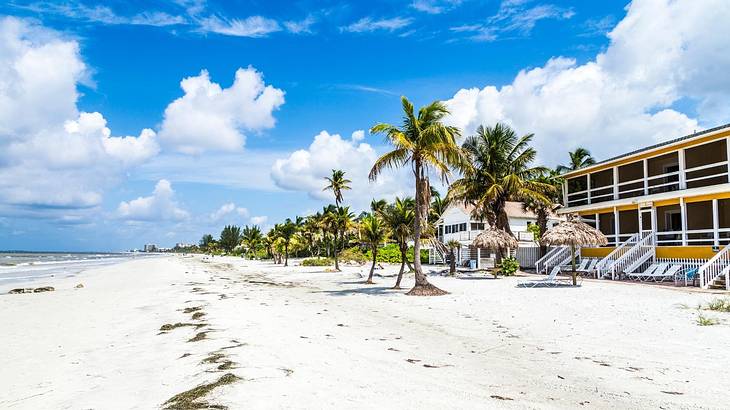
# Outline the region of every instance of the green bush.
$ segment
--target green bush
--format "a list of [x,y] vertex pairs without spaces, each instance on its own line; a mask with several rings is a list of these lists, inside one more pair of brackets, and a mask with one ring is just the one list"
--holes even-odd
[[512,257],[503,258],[500,265],[500,273],[505,276],[512,276],[518,271],[520,267],[519,263],[516,258]]
[[361,251],[361,249],[357,247],[354,247],[343,250],[338,256],[339,261],[349,262],[352,261],[359,263],[365,263],[369,260],[367,255]]
[[319,258],[309,258],[305,259],[301,262],[301,266],[331,266],[334,264],[334,260],[331,258],[321,258],[317,257]]
[[[377,261],[383,263],[401,263],[401,253],[397,244],[389,244],[378,249]],[[406,253],[407,260],[412,263],[414,259],[414,251],[413,247],[409,247]],[[421,263],[428,263],[428,250],[422,249],[421,252]],[[367,260],[372,260],[372,251],[368,249],[365,253]]]

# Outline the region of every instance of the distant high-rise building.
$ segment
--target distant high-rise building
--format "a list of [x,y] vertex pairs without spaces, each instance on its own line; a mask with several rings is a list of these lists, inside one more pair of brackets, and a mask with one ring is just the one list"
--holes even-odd
[[153,244],[145,244],[144,247],[144,252],[156,252],[158,249],[157,245]]

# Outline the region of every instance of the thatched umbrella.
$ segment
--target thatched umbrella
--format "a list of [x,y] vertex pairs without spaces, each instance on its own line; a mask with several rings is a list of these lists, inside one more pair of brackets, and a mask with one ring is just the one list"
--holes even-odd
[[[497,250],[498,253],[504,250],[518,247],[518,242],[514,236],[503,230],[490,227],[475,238],[472,243],[473,246],[478,247]],[[496,279],[497,275],[496,270],[493,273]]]
[[547,245],[571,246],[572,268],[572,278],[574,287],[577,283],[576,276],[575,248],[581,246],[602,246],[607,244],[607,239],[603,233],[596,229],[579,220],[578,215],[570,214],[565,221],[550,229],[542,235],[540,241]]

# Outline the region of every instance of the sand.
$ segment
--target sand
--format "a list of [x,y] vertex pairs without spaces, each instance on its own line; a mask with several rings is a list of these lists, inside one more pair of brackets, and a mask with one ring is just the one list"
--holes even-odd
[[[441,408],[723,408],[730,400],[726,371],[730,362],[730,313],[702,312],[721,321],[717,326],[698,326],[696,306],[714,299],[717,295],[681,289],[585,280],[581,288],[517,289],[516,283],[533,278],[432,277],[432,282],[452,293],[439,297],[410,297],[389,289],[395,278],[376,276],[376,285],[363,285],[367,267],[348,267],[341,273],[324,272],[322,268],[286,267],[238,259],[171,256],[133,261],[84,272],[80,276],[33,284],[55,286],[56,292],[10,295],[0,287],[0,364],[0,408],[139,409],[161,408],[174,395],[230,374],[229,384],[213,387],[199,401],[231,408]],[[404,287],[412,286],[412,277],[405,277]],[[164,324],[173,325],[173,330],[159,331]],[[394,266],[379,273],[392,276]]]

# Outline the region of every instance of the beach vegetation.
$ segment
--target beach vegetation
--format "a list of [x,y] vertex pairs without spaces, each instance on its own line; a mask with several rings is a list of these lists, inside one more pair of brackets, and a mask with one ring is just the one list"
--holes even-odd
[[717,319],[711,318],[703,315],[702,313],[698,312],[697,320],[696,321],[698,326],[709,326],[716,325],[720,322]]
[[730,298],[716,298],[707,304],[706,309],[709,310],[721,312],[730,312]]
[[590,165],[595,164],[595,159],[591,155],[590,151],[585,148],[579,147],[573,151],[568,153],[569,155],[569,161],[567,165],[558,165],[557,170],[560,174],[564,173],[582,168]]
[[332,258],[322,257],[316,257],[314,258],[307,258],[303,260],[302,259],[301,266],[331,266],[334,264],[334,260]]
[[241,243],[245,249],[245,256],[248,258],[255,257],[257,250],[259,250],[263,244],[263,235],[260,228],[256,225],[251,226],[245,225],[242,231],[241,238]]
[[377,261],[378,250],[382,243],[386,241],[389,234],[385,225],[381,220],[381,218],[373,214],[363,218],[360,224],[363,243],[369,247],[372,254],[372,264],[366,284],[372,284],[374,272]]
[[340,205],[343,201],[342,191],[351,189],[350,184],[352,182],[344,177],[345,171],[333,169],[331,177],[327,177],[323,178],[329,183],[324,187],[323,191],[329,190],[333,192],[336,207],[340,207]]
[[[359,247],[356,246],[345,249],[340,253],[339,257],[341,261],[348,262],[353,262],[361,264],[366,263],[369,259],[366,253],[362,251],[363,250]],[[380,257],[380,253],[378,256]]]
[[449,273],[453,277],[456,273],[456,255],[455,251],[461,247],[461,242],[452,239],[445,244],[449,251],[449,262],[450,266]]
[[226,225],[221,232],[220,236],[219,243],[222,249],[229,253],[233,251],[234,249],[239,243],[241,239],[241,228],[237,226],[233,225]]
[[507,257],[502,259],[499,268],[499,273],[505,276],[511,276],[515,274],[519,270],[520,266],[518,260],[513,257]]
[[[401,264],[394,288],[399,290],[405,267],[408,262],[407,255],[408,247],[407,243],[413,237],[415,212],[415,203],[413,199],[409,197],[403,199],[396,197],[394,203],[386,207],[382,213],[383,218],[391,233],[391,237],[395,242],[395,246],[397,247],[399,260]],[[390,252],[383,249],[379,256],[382,258],[386,257]]]
[[[431,198],[431,191],[428,176],[431,171],[435,172],[446,182],[453,168],[461,169],[465,164],[463,150],[456,144],[456,138],[460,136],[460,130],[456,127],[444,124],[443,120],[449,113],[445,104],[437,101],[423,107],[416,114],[413,104],[405,97],[401,97],[403,116],[402,124],[398,126],[385,123],[379,123],[371,128],[371,133],[384,135],[393,148],[375,161],[369,174],[370,180],[376,180],[384,170],[404,167],[408,167],[412,170],[415,181],[415,210],[413,239],[416,254],[420,255],[423,226],[428,217]],[[412,295],[442,295],[448,293],[430,284],[422,269],[420,258],[414,260],[415,285],[407,294]]]

